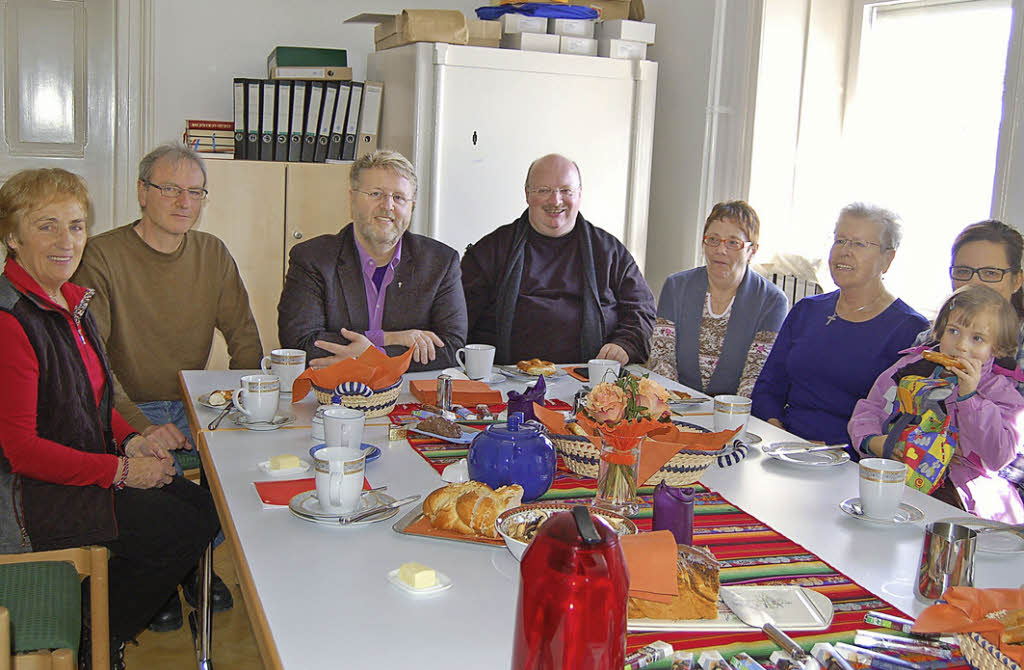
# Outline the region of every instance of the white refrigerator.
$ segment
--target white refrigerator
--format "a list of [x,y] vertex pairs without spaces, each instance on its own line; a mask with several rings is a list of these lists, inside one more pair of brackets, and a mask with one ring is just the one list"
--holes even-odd
[[624,242],[643,269],[646,244],[657,71],[657,63],[433,43],[418,43],[369,54],[366,79],[385,82],[378,146],[399,151],[415,163],[420,184],[411,230],[443,241],[462,253],[467,245],[500,226],[516,219],[525,208],[524,181],[529,162],[548,153],[562,153],[579,164],[582,177],[582,215]]

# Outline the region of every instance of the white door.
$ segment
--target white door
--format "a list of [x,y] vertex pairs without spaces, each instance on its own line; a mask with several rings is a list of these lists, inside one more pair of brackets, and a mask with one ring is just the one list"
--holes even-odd
[[0,135],[0,181],[23,168],[59,167],[81,175],[88,183],[95,209],[92,233],[124,222],[113,222],[115,187],[115,0],[0,0],[0,36],[3,52],[1,114],[3,131]]

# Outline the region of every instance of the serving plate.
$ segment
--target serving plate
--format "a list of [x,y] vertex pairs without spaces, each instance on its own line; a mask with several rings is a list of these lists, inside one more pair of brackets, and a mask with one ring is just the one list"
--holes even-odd
[[[507,380],[506,376],[492,367],[491,372],[483,378],[472,381],[479,381],[483,383],[490,384],[502,383]],[[453,367],[443,369],[442,374],[450,375],[453,379],[462,380],[470,380],[470,377],[461,368]]]
[[541,376],[551,379],[559,378],[569,375],[566,371],[557,365],[554,373],[547,375],[539,375],[527,373],[521,370],[515,365],[500,365],[494,367],[505,376],[515,379],[533,380]]
[[[439,540],[450,541],[488,547],[504,547],[504,542],[501,537],[493,538],[478,536],[463,535],[452,532],[448,534],[427,534],[415,531],[415,529],[425,517],[421,507],[414,508],[391,526],[396,533],[417,537]],[[429,527],[429,521],[425,522]]]
[[426,431],[417,428],[409,427],[407,430],[411,432],[441,440],[456,444],[469,444],[480,431],[478,430],[469,430],[462,426],[459,426],[462,431],[461,437],[449,437]]
[[215,390],[202,394],[197,399],[197,403],[202,406],[211,409],[221,411],[227,406],[233,404],[229,401],[221,405],[217,405],[210,403],[209,399],[212,393],[219,391],[224,392],[224,391],[235,392],[231,389],[215,389]]
[[[843,464],[851,460],[849,455],[844,449],[836,449],[820,451],[799,452],[799,446],[805,443],[789,443],[781,442],[762,446],[761,450],[767,456],[779,461],[791,464],[810,467],[831,467]],[[811,448],[817,446],[806,442],[805,446]]]
[[[834,614],[834,608],[829,598],[813,590],[793,585],[781,586],[721,586],[737,594],[745,601],[767,609],[779,628],[785,631],[810,631],[827,629],[831,624]],[[744,623],[719,599],[717,619],[691,620],[673,620],[629,619],[627,623],[629,631],[749,631],[755,629]]]
[[295,421],[295,416],[289,415],[275,415],[274,419],[270,421],[266,421],[254,420],[237,410],[233,410],[228,416],[235,424],[246,429],[256,431],[269,431],[276,430]]

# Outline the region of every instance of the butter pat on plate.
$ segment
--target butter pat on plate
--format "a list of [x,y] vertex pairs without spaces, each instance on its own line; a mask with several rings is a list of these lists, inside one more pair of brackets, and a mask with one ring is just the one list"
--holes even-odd
[[281,454],[283,455],[273,456],[270,460],[259,462],[258,466],[261,471],[274,477],[290,476],[302,473],[309,469],[309,462],[301,459],[294,455],[290,454]]
[[387,576],[389,582],[407,593],[419,595],[429,595],[438,593],[446,590],[452,586],[452,581],[445,575],[419,563],[413,562],[408,562],[389,572]]
[[281,454],[283,455],[273,456],[269,462],[269,470],[287,470],[296,468],[300,466],[301,462],[299,458],[292,454]]

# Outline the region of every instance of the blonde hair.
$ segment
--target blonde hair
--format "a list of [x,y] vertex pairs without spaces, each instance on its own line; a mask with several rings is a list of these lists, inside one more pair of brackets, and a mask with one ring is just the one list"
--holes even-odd
[[933,326],[932,335],[936,340],[940,340],[954,311],[958,312],[960,318],[965,325],[971,326],[980,314],[993,314],[997,320],[996,328],[993,334],[993,351],[996,357],[1015,355],[1018,326],[1017,315],[1013,307],[995,290],[987,286],[968,284],[955,291],[944,303],[940,309]]
[[362,172],[371,169],[384,169],[389,170],[408,180],[412,188],[412,200],[415,200],[418,193],[418,181],[414,166],[405,156],[398,152],[387,150],[377,150],[370,154],[365,155],[357,159],[352,165],[350,171],[350,187],[353,191],[358,189]]
[[9,257],[16,258],[16,251],[10,244],[25,213],[58,201],[72,199],[78,202],[86,212],[86,225],[91,224],[93,209],[86,182],[78,175],[59,168],[39,168],[19,171],[9,178],[0,189],[0,235]]

